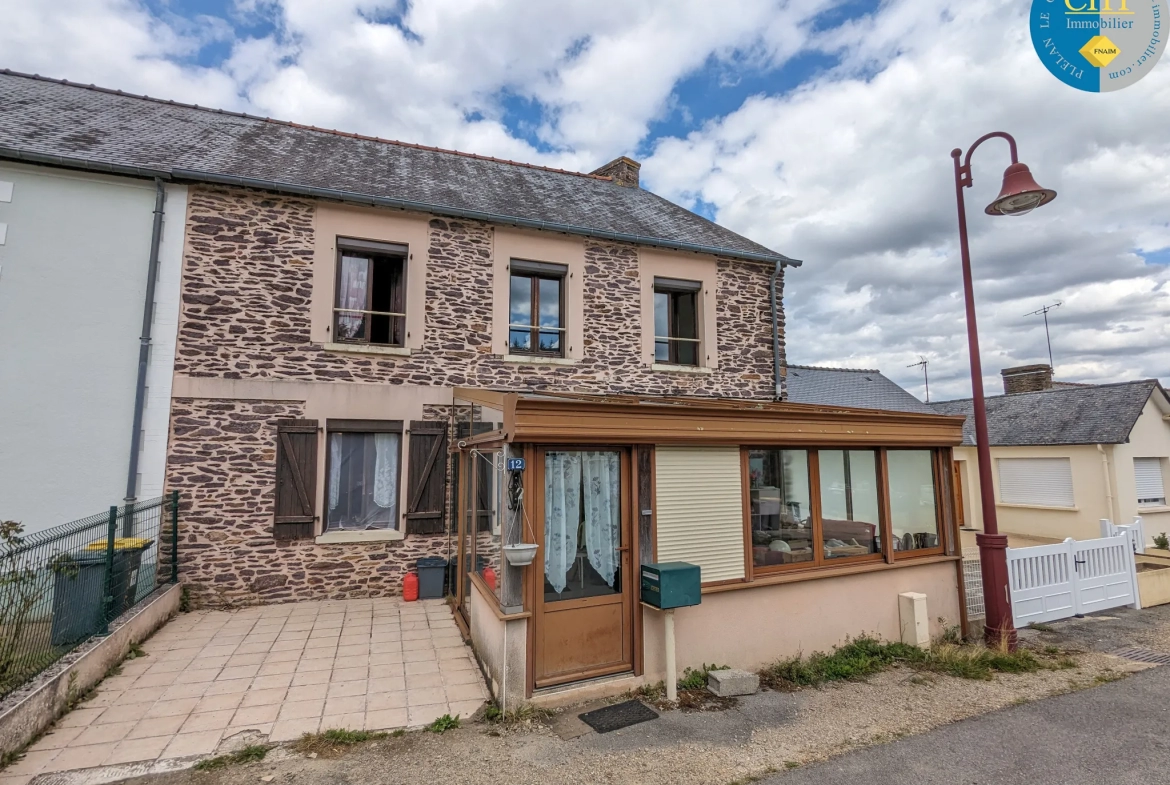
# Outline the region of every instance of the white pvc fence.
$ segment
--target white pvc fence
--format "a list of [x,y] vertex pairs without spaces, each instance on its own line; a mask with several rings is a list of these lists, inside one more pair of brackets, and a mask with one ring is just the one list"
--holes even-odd
[[1134,518],[1133,523],[1125,525],[1116,525],[1107,519],[1100,519],[1101,537],[1112,537],[1123,533],[1129,536],[1135,554],[1145,554],[1145,537],[1143,519],[1139,516]]
[[1077,541],[1069,538],[1062,543],[1007,550],[1008,570],[1014,624],[1018,627],[1033,623],[1050,621],[1121,606],[1140,608],[1137,588],[1134,538],[1138,534],[1129,526],[1119,526],[1116,535],[1093,540]]

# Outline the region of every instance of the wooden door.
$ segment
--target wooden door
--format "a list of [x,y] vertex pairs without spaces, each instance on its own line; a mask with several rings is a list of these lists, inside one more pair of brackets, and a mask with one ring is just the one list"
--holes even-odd
[[535,534],[540,547],[533,572],[536,579],[533,627],[535,687],[542,687],[633,670],[633,597],[637,572],[631,560],[630,459],[627,451],[615,449],[574,450],[549,448],[538,452],[536,479],[538,519]]
[[959,461],[952,461],[952,466],[954,501],[956,520],[959,528],[966,528],[964,505],[962,477],[961,465]]

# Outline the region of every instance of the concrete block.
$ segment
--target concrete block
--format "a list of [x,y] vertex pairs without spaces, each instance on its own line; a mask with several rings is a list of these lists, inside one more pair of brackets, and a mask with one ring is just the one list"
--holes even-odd
[[900,624],[901,642],[922,648],[929,648],[930,643],[929,630],[929,620],[925,594],[914,592],[906,592],[898,595]]
[[754,694],[759,690],[759,678],[757,674],[737,669],[725,669],[721,670],[710,671],[708,675],[708,690],[719,697],[730,697]]

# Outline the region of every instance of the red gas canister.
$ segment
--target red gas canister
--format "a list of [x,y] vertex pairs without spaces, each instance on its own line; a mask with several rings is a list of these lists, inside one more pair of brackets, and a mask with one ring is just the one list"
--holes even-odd
[[492,567],[488,566],[483,569],[483,577],[486,584],[494,591],[497,589],[497,577],[496,573]]
[[417,574],[413,572],[409,572],[404,576],[403,585],[403,599],[408,602],[417,601],[419,596],[419,582]]

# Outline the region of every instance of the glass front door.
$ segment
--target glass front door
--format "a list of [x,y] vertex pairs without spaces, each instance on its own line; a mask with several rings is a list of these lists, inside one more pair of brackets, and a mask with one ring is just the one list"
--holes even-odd
[[542,584],[538,589],[538,617],[536,621],[536,681],[538,687],[630,669],[632,665],[631,593],[628,572],[630,568],[628,493],[624,479],[629,465],[625,452],[614,450],[548,450],[542,456],[542,562]]

